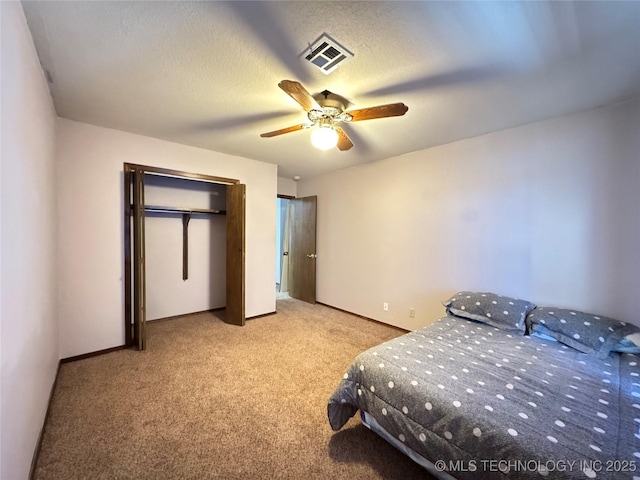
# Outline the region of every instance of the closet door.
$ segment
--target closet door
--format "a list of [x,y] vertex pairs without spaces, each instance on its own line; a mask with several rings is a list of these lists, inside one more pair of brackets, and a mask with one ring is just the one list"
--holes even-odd
[[245,210],[246,184],[233,184],[226,187],[226,302],[225,322],[241,326],[245,324]]
[[133,342],[138,350],[144,350],[146,347],[146,296],[145,273],[145,224],[144,201],[144,171],[136,168],[133,172],[133,249],[134,256],[133,273],[133,305],[134,323]]

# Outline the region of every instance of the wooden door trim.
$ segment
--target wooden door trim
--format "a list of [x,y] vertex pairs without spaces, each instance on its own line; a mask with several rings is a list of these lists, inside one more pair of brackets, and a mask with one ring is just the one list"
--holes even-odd
[[145,173],[155,174],[179,178],[197,180],[199,181],[228,184],[237,184],[241,181],[237,179],[207,175],[205,174],[194,173],[165,168],[142,165],[137,164],[125,163],[125,169],[128,165],[132,169],[141,170]]

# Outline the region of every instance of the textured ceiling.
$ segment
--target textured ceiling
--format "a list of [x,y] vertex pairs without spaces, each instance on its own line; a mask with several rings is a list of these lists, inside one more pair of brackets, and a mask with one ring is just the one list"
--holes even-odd
[[[625,99],[640,94],[640,2],[273,2],[176,2],[22,1],[42,65],[50,74],[50,87],[58,116],[277,164],[280,176],[311,176]],[[343,127],[356,146],[347,152],[315,150],[310,143],[310,129],[271,138],[260,138],[258,134],[305,122],[303,110],[276,85],[283,79],[298,80],[314,95],[326,88],[348,99],[354,109],[402,101],[410,107],[406,116],[357,122]],[[324,31],[356,55],[328,77],[303,60],[306,50]]]

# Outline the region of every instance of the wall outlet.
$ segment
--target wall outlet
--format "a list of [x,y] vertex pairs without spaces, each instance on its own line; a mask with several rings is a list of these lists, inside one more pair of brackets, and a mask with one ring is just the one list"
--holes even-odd
[[410,308],[409,311],[409,317],[411,318],[415,318],[415,308]]
[[383,309],[384,311],[388,311],[389,309],[389,304],[386,302],[384,302],[383,305]]

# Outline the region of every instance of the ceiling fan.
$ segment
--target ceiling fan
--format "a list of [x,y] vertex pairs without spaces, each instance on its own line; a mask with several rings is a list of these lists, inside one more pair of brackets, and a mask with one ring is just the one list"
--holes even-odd
[[404,115],[409,109],[404,103],[389,104],[354,110],[346,111],[349,101],[327,90],[313,97],[298,81],[283,80],[278,85],[281,89],[299,103],[306,112],[309,122],[261,134],[260,136],[266,138],[317,126],[319,127],[312,133],[312,143],[318,148],[326,150],[337,145],[339,150],[346,151],[353,147],[352,142],[339,124],[366,120]]

